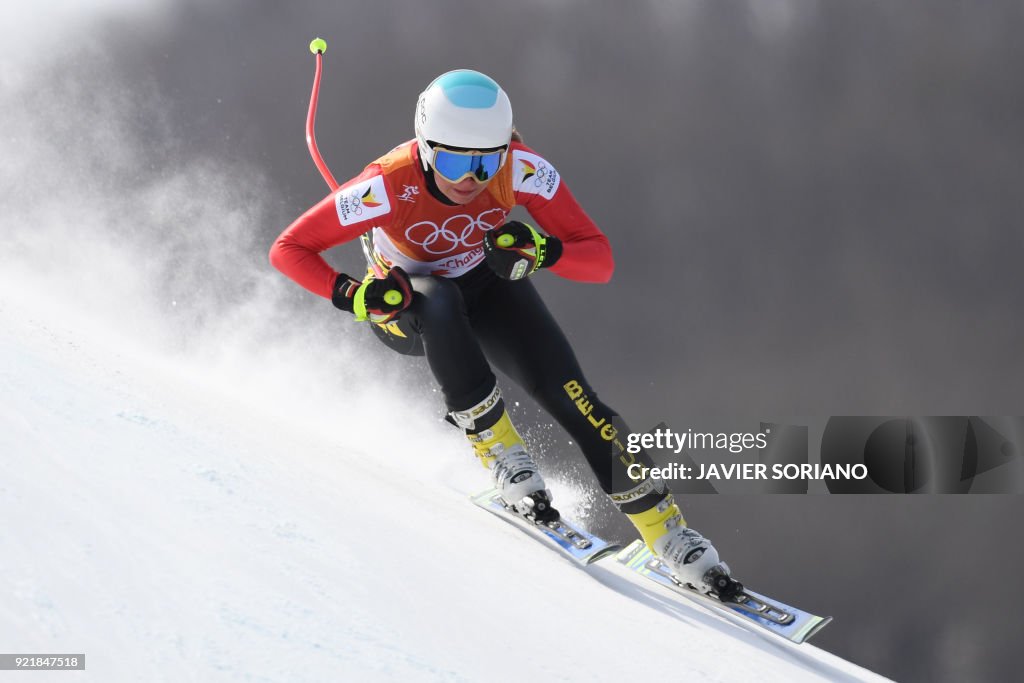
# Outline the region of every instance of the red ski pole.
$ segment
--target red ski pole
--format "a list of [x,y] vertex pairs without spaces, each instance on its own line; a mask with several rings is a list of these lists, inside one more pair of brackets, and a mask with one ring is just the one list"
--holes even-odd
[[316,65],[314,78],[306,122],[306,140],[308,148],[315,164],[332,192],[338,189],[338,184],[328,168],[319,151],[315,136],[315,122],[322,71],[323,55],[326,50],[326,42],[320,38],[316,38],[310,44],[310,50],[315,55]]
[[[315,164],[332,192],[337,191],[340,187],[326,164],[319,151],[315,136],[315,121],[322,73],[323,55],[326,51],[327,47],[326,41],[320,38],[315,38],[309,45],[310,51],[315,55],[316,67],[306,122],[306,138],[307,146]],[[368,264],[377,278],[385,278],[385,273],[372,256],[372,244],[368,233],[364,233],[361,237],[362,248]]]

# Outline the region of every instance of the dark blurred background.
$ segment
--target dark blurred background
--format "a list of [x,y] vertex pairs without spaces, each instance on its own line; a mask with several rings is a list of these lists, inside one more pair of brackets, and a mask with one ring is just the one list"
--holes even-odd
[[[703,427],[702,419],[788,415],[1022,415],[1021,257],[1024,252],[1024,2],[751,0],[599,2],[556,0],[485,4],[458,0],[358,3],[221,0],[217,3],[159,3],[159,20],[144,23],[107,9],[83,39],[112,56],[102,67],[113,84],[161,93],[159,120],[137,122],[154,130],[149,171],[202,155],[216,157],[266,176],[265,224],[251,226],[266,246],[291,220],[327,193],[304,145],[303,128],[314,64],[306,45],[317,35],[328,40],[318,133],[321,149],[339,181],[412,134],[412,107],[421,88],[442,71],[466,66],[488,72],[507,89],[526,142],[551,161],[614,246],[618,270],[607,286],[582,285],[542,274],[534,279],[566,329],[593,386],[639,430],[663,421],[680,430]],[[883,674],[904,681],[1015,679],[1024,603],[1020,496],[688,496],[682,504],[689,522],[712,539],[737,573],[761,591],[836,618],[815,644]],[[593,485],[568,440],[516,390],[517,411],[550,469]],[[378,353],[373,362],[407,365],[410,390],[424,393],[426,409],[441,411],[422,365]],[[605,534],[625,537],[630,531],[598,496],[592,520]],[[353,244],[328,255],[338,268],[358,273],[362,256]],[[331,308],[295,286],[290,303],[334,315]],[[265,249],[236,255],[267,267]]]

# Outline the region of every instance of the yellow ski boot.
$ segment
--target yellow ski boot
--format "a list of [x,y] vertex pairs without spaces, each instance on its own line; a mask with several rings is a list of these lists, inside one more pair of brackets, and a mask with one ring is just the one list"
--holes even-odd
[[489,397],[472,409],[451,413],[452,422],[462,428],[480,461],[491,473],[493,482],[503,501],[521,515],[544,521],[558,519],[558,512],[551,506],[550,495],[537,466],[527,451],[521,437],[511,422],[496,386]]
[[647,546],[666,563],[676,578],[703,592],[715,590],[714,580],[716,574],[729,573],[728,566],[721,562],[717,551],[711,543],[696,531],[687,527],[680,511],[671,494],[667,494],[656,505],[645,511],[626,515],[638,530]]

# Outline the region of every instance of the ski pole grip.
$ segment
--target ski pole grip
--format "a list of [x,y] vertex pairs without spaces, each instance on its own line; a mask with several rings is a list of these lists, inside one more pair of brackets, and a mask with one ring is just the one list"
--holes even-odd
[[403,300],[403,296],[401,292],[395,289],[391,289],[386,291],[383,297],[385,302],[390,305],[399,305]]
[[509,248],[514,245],[516,240],[514,236],[506,233],[498,236],[496,240],[497,245],[502,248]]

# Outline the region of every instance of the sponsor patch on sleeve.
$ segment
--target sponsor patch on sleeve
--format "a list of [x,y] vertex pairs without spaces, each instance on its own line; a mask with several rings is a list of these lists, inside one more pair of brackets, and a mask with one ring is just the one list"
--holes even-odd
[[390,212],[391,207],[383,176],[379,175],[341,189],[335,196],[336,207],[341,226],[350,225],[385,215]]
[[512,155],[513,161],[513,191],[539,195],[551,200],[558,188],[560,180],[559,174],[546,160],[535,154],[521,150],[514,150]]

